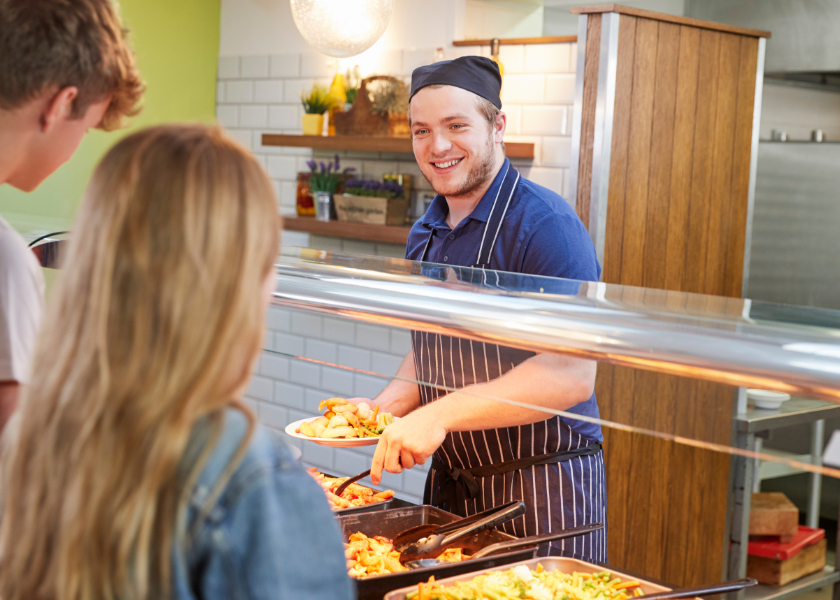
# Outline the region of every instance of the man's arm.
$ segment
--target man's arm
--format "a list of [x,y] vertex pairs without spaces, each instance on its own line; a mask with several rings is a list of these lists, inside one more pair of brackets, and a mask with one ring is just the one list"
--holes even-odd
[[530,358],[502,376],[489,382],[470,386],[447,395],[415,411],[387,428],[378,443],[371,467],[371,478],[374,484],[380,483],[382,469],[395,473],[425,462],[443,442],[448,432],[481,430],[527,424],[545,420],[550,414],[538,409],[525,408],[500,402],[490,398],[502,398],[534,406],[557,410],[565,410],[590,398],[594,389],[596,362],[554,354],[543,353]]
[[0,432],[1,434],[9,419],[17,407],[20,388],[20,384],[16,381],[0,381]]

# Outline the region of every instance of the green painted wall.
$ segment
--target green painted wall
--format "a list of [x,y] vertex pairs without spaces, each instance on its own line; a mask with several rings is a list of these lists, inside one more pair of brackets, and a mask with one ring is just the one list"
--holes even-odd
[[128,132],[147,125],[176,121],[215,123],[216,74],[219,46],[220,22],[220,0],[119,0],[124,24],[130,31],[130,40],[136,52],[139,69],[147,84],[142,113],[135,118],[128,129],[107,133],[96,130],[88,133],[74,156],[32,193],[23,193],[7,185],[0,186],[0,214],[13,213],[53,218],[69,224],[76,210],[87,182],[97,162],[107,149]]

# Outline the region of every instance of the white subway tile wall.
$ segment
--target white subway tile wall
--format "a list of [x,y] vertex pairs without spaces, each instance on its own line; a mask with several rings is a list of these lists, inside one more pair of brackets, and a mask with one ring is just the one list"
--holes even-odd
[[265,105],[246,105],[240,107],[239,122],[241,127],[248,128],[266,128],[268,124],[268,107]]
[[[316,83],[329,85],[337,68],[335,60],[313,52],[309,53],[265,56],[220,57],[218,71],[217,119],[240,141],[259,155],[291,155],[299,157],[297,171],[305,170],[305,161],[313,157],[321,160],[333,157],[331,152],[316,152],[303,148],[281,148],[261,145],[262,133],[301,134],[301,93]],[[552,150],[538,153],[533,161],[525,161],[522,165],[558,170],[555,174],[542,176],[542,182],[565,182],[568,163],[558,150],[569,146],[571,137],[570,125],[574,91],[575,44],[545,44],[541,45],[505,45],[501,47],[501,59],[506,68],[502,96],[509,123],[507,139],[511,141],[531,141],[531,137]],[[379,178],[386,171],[413,174],[415,193],[431,193],[431,188],[420,174],[412,155],[381,153],[338,152],[344,166],[352,166],[361,177]],[[366,67],[362,75],[389,74],[409,79],[412,69],[432,61],[434,48],[385,51]],[[295,214],[295,174],[284,168],[270,170],[270,176],[279,183],[281,212],[286,215]],[[489,55],[488,46],[446,48],[446,59],[472,54]],[[368,253],[379,253],[379,243],[372,248],[347,250]],[[323,242],[328,238],[312,235],[310,244]],[[383,253],[389,256],[397,255],[393,248],[385,247]]]
[[[245,397],[263,424],[281,432],[287,423],[316,414],[319,400],[335,396],[374,396],[385,386],[410,348],[409,331],[273,306],[268,311],[264,353]],[[308,170],[305,163],[310,159],[329,160],[335,155],[331,152],[261,145],[263,133],[301,134],[301,94],[315,83],[330,85],[337,64],[330,58],[314,53],[220,57],[218,65],[217,120],[235,139],[254,152],[272,179],[282,215],[295,215],[296,173]],[[501,56],[505,69],[502,97],[508,120],[507,141],[535,142],[535,160],[513,160],[524,176],[565,196],[570,161],[576,44],[551,44],[543,45],[502,45]],[[412,175],[416,207],[422,194],[434,194],[411,155],[404,154],[339,151],[342,167],[353,167],[362,178],[378,178],[388,171]],[[369,467],[374,447],[332,448],[287,438],[303,451],[303,462],[337,475],[351,475]],[[283,233],[283,244],[327,250],[403,258],[403,245],[354,240],[288,231]],[[409,79],[412,69],[432,61],[434,48],[387,51],[363,68],[362,75],[387,74]],[[382,484],[395,490],[400,498],[420,503],[428,464],[397,475],[387,474]],[[445,48],[446,59],[473,54],[489,56],[488,46]]]
[[[348,448],[330,448],[294,439],[282,433],[287,423],[316,414],[320,400],[332,397],[374,397],[387,384],[410,348],[409,331],[357,322],[348,319],[317,315],[300,310],[271,306],[266,317],[267,332],[265,346],[255,373],[246,392],[246,400],[257,414],[262,424],[275,430],[289,442],[302,450],[304,464],[336,475],[351,475],[369,468],[374,447]],[[382,485],[395,490],[398,496],[411,502],[421,503],[428,463],[412,470],[410,475],[389,475],[384,478]]]
[[267,78],[269,74],[269,56],[242,56],[240,62],[240,77],[247,79]]
[[262,103],[280,103],[283,99],[283,80],[264,80],[262,81],[255,81],[255,89],[254,96],[255,102]]

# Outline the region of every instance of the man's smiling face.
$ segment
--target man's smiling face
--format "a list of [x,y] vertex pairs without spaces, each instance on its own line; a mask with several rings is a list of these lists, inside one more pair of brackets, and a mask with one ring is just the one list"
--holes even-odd
[[418,91],[411,100],[411,128],[414,153],[421,171],[436,192],[448,197],[458,197],[469,193],[480,187],[493,175],[496,162],[496,144],[501,142],[504,126],[498,131],[490,126],[478,107],[475,93],[453,86],[429,86]]

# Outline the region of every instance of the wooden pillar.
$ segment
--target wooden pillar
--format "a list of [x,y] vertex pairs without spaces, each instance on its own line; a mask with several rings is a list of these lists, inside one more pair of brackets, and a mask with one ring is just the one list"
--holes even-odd
[[[764,45],[768,33],[612,5],[571,9],[580,16],[570,198],[594,241],[607,283],[734,297],[742,296],[755,165]],[[606,429],[605,438],[608,482],[609,558],[612,564],[680,586],[721,580],[724,569],[729,463],[729,456],[642,435]],[[730,445],[734,387],[601,364],[595,389],[603,418],[646,429]]]

